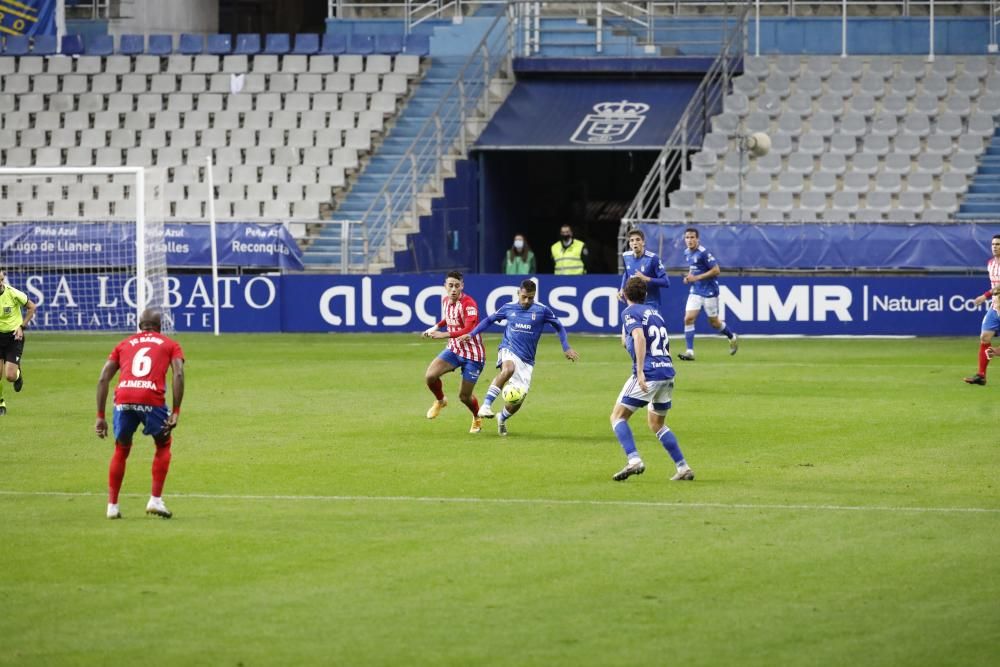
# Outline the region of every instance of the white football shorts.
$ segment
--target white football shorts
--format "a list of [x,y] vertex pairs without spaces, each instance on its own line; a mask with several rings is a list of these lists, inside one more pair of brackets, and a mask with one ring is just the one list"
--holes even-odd
[[632,376],[625,383],[618,397],[617,402],[630,408],[633,412],[644,405],[648,406],[648,411],[662,416],[666,414],[671,407],[674,379],[651,381],[647,380],[647,390],[643,392],[636,377]]
[[691,293],[688,296],[686,304],[686,311],[698,311],[703,308],[706,314],[710,317],[718,317],[719,313],[719,296],[709,297],[703,296]]
[[530,388],[533,370],[533,366],[524,362],[511,351],[506,348],[500,348],[498,354],[498,359],[497,366],[500,367],[504,362],[509,361],[513,362],[514,366],[514,373],[508,381],[523,388],[527,392]]

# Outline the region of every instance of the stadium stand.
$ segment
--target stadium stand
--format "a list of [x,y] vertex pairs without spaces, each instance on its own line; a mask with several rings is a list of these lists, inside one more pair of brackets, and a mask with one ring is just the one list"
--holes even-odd
[[[733,86],[689,170],[682,175],[681,190],[671,195],[671,212],[681,220],[703,221],[720,208],[736,206],[745,220],[805,221],[814,220],[901,221],[948,218],[958,211],[958,196],[964,194],[1000,112],[1000,75],[995,58],[985,56],[939,57],[931,63],[921,56],[857,56],[834,59],[822,56],[748,56],[744,73],[733,80]],[[739,154],[739,136],[758,131],[768,132],[773,140],[772,153],[755,161]],[[738,201],[735,192],[741,188],[755,196]]]
[[[217,196],[216,213],[220,219],[289,218],[318,219],[321,205],[329,205],[351,182],[362,163],[385,138],[387,120],[397,112],[422,73],[419,57],[407,54],[345,55],[308,54],[319,37],[298,35],[302,53],[291,54],[289,35],[268,35],[262,50],[258,35],[239,35],[234,48],[228,35],[181,35],[174,54],[170,35],[151,35],[144,53],[142,35],[122,36],[117,52],[110,52],[107,40],[93,40],[83,56],[39,55],[38,39],[32,51],[24,40],[7,38],[7,57],[0,57],[0,109],[5,110],[0,125],[0,166],[147,166],[165,169],[171,196],[169,218],[203,219],[204,198],[200,171],[209,155],[214,159]],[[24,217],[75,217],[98,211],[103,218],[109,216],[108,205],[123,193],[96,185],[67,193],[31,190],[8,191]],[[134,206],[127,202],[109,213],[124,216]],[[234,93],[234,76],[242,77],[243,89]],[[275,188],[282,189],[281,203],[274,203]],[[80,197],[79,202],[63,202],[62,198]]]

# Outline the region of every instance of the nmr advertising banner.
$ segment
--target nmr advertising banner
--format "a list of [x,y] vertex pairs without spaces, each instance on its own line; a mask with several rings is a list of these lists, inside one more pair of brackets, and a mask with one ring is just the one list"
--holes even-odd
[[[723,318],[740,334],[793,335],[976,335],[986,306],[975,307],[971,301],[990,286],[984,277],[723,277],[720,299]],[[442,275],[325,276],[309,275],[225,276],[219,279],[220,325],[223,332],[417,332],[441,320]],[[8,282],[25,291],[39,307],[33,328],[41,330],[120,330],[135,307],[135,285],[100,274],[40,274],[8,269]],[[617,298],[620,276],[591,275],[579,277],[537,276],[538,300],[550,306],[572,333],[618,333],[622,306]],[[213,331],[211,276],[205,275],[179,275],[167,277],[165,304],[177,331]],[[465,282],[466,292],[476,299],[484,315],[515,298],[520,279],[501,275],[468,275]],[[679,276],[672,276],[661,309],[671,331],[681,333],[687,290]],[[698,322],[699,331],[710,331],[702,314]]]

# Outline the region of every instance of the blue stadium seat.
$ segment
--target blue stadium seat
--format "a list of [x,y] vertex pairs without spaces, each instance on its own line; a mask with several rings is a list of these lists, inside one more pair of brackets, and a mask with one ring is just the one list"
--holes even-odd
[[380,34],[375,37],[374,53],[380,54],[395,55],[403,52],[403,36],[399,34]]
[[138,34],[124,34],[120,36],[119,45],[119,53],[125,55],[138,55],[143,54],[145,47],[145,39],[144,35]]
[[179,40],[178,52],[185,55],[197,55],[202,54],[204,47],[204,40],[202,35],[198,34],[182,33]]
[[30,42],[28,37],[23,35],[7,35],[5,38],[5,54],[11,56],[19,56],[28,54],[30,51]]
[[319,52],[319,35],[312,33],[303,33],[296,35],[294,48],[292,53],[310,55]]
[[266,34],[265,40],[264,53],[282,55],[290,52],[291,45],[290,35],[285,33]]
[[411,33],[406,39],[404,50],[405,53],[412,55],[427,56],[430,52],[430,35],[420,35]]
[[[84,47],[82,35],[75,34],[73,35],[63,35],[61,42],[61,53],[68,56],[79,55],[84,52]],[[52,35],[39,35],[34,37],[34,42],[32,52],[35,55],[51,55],[56,53],[56,36]]]
[[228,34],[210,34],[207,38],[206,52],[215,55],[227,55],[231,53],[232,49],[232,37]]
[[261,47],[259,34],[254,33],[252,34],[238,34],[234,53],[241,55],[254,55],[260,52]]
[[86,55],[99,56],[108,56],[113,54],[114,50],[114,38],[110,35],[90,35],[85,38],[84,43],[84,52]]
[[365,55],[373,53],[374,49],[374,37],[370,35],[351,34],[347,47],[347,53],[354,54]]
[[148,41],[148,46],[147,53],[151,55],[161,55],[159,56],[170,55],[173,51],[173,36],[169,34],[150,34]]
[[320,49],[320,53],[337,55],[345,53],[347,48],[347,41],[345,36],[341,34],[333,34],[327,33],[323,35]]

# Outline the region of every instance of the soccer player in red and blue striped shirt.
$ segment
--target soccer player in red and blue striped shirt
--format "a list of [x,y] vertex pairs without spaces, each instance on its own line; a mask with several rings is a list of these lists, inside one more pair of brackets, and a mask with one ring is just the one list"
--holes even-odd
[[[442,298],[443,319],[422,333],[425,338],[448,339],[448,345],[430,364],[425,373],[425,382],[436,399],[425,415],[433,420],[447,404],[440,377],[461,367],[462,381],[459,397],[474,416],[469,433],[479,433],[482,427],[481,420],[478,416],[479,404],[473,391],[483,369],[485,354],[481,335],[459,340],[474,329],[479,322],[479,311],[475,300],[464,292],[464,281],[462,272],[452,271],[447,274],[445,284],[445,294]],[[447,325],[447,331],[439,330]]]
[[974,303],[978,306],[991,299],[993,303],[982,320],[980,343],[978,358],[978,372],[972,376],[963,379],[968,384],[986,385],[986,372],[989,361],[996,355],[991,342],[995,336],[1000,335],[1000,234],[992,236],[991,243],[992,256],[987,264],[991,288],[975,298]]

